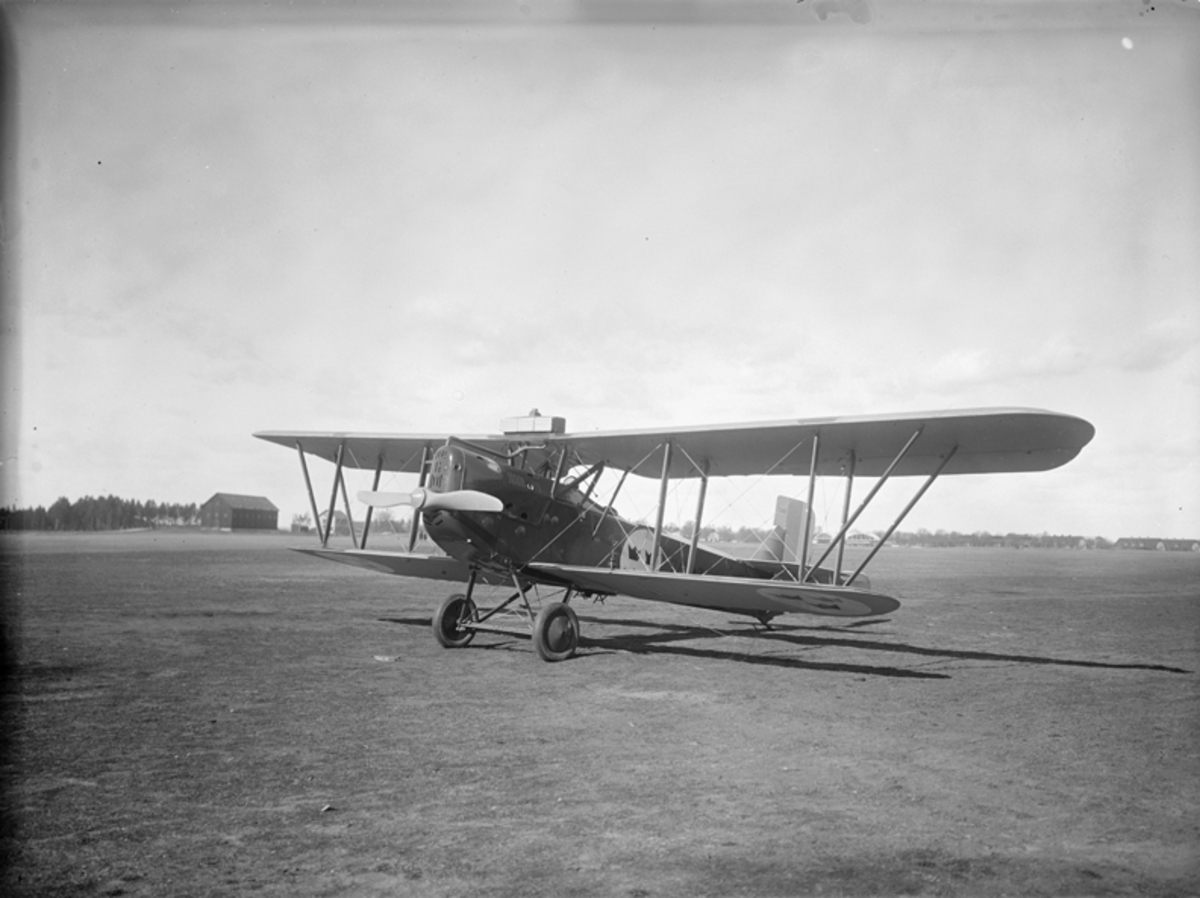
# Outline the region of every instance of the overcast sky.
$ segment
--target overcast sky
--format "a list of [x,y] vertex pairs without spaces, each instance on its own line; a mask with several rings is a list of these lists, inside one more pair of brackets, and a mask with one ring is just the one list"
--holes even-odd
[[1198,537],[1200,524],[1200,4],[980,4],[775,3],[552,4],[522,3],[355,6],[356,12],[298,4],[271,15],[226,4],[7,6],[9,41],[15,49],[15,131],[8,140],[11,322],[6,341],[4,504],[35,505],[87,494],[201,503],[217,490],[268,495],[288,520],[308,507],[295,455],[249,437],[260,429],[483,433],[535,406],[581,431],[1006,405],[1075,413],[1096,425],[1096,438],[1070,466],[1039,475],[949,478],[937,484],[904,528]]

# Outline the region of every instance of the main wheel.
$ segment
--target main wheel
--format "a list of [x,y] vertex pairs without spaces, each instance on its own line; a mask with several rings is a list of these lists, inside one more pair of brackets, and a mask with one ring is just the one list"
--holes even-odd
[[435,636],[441,645],[448,648],[463,647],[470,643],[476,632],[463,627],[464,623],[473,619],[476,611],[475,603],[464,594],[453,594],[443,601],[432,620],[432,625]]
[[538,614],[533,626],[533,642],[540,657],[547,661],[560,661],[568,659],[573,656],[578,645],[579,635],[579,625],[577,617],[573,609],[564,603],[553,603],[544,607]]

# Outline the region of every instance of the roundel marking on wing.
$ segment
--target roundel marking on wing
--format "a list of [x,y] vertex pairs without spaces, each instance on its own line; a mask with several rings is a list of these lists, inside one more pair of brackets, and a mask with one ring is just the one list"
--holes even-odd
[[758,590],[759,594],[767,598],[787,602],[797,612],[804,612],[816,614],[847,616],[868,616],[878,613],[867,604],[847,596],[797,594],[791,591],[781,589],[763,588]]

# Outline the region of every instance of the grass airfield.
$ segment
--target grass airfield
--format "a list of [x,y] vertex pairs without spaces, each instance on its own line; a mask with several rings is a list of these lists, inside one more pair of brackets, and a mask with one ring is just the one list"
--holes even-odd
[[1200,555],[1174,553],[887,549],[871,564],[872,583],[905,604],[877,622],[787,615],[766,635],[746,619],[619,598],[578,604],[584,636],[578,657],[564,664],[542,664],[527,640],[482,634],[462,651],[439,648],[429,628],[429,615],[453,585],[379,575],[290,553],[285,547],[312,537],[160,531],[122,534],[8,536],[3,542],[9,625],[17,640],[17,677],[6,695],[5,724],[17,737],[5,770],[5,812],[18,828],[7,849],[4,895],[379,895],[450,896],[1103,895],[1184,896],[1200,893]]

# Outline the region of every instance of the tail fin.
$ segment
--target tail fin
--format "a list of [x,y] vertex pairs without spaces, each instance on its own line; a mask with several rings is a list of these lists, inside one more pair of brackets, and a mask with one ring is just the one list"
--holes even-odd
[[[808,540],[812,540],[816,533],[814,517],[805,502],[780,495],[777,500],[774,527],[770,536],[754,555],[752,561],[780,562],[784,564],[798,565],[805,533],[806,518],[808,526]],[[835,570],[823,568],[808,570],[807,578],[816,583],[831,584],[835,581]],[[859,575],[854,581],[855,588],[870,589],[870,582],[867,577]],[[840,584],[845,584],[850,575],[843,571],[836,581]],[[810,557],[807,563],[810,567],[814,560]],[[796,576],[796,568],[792,567],[792,575]]]
[[801,546],[804,539],[806,518],[808,523],[807,534],[810,541],[815,533],[814,517],[808,507],[806,502],[782,495],[777,498],[773,531],[765,542],[753,556],[754,560],[769,560],[795,564],[800,560]]

